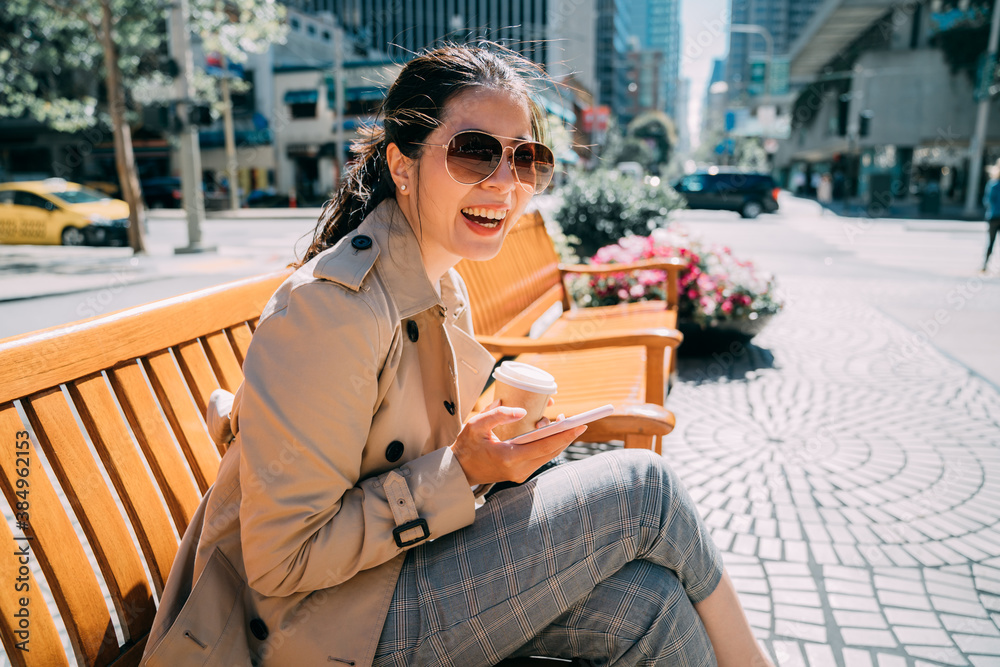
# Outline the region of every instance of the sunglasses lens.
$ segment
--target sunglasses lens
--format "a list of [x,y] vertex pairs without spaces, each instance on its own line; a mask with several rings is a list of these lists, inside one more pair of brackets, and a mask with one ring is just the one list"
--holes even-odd
[[542,143],[530,142],[518,146],[514,153],[513,160],[515,174],[520,182],[526,187],[532,188],[535,193],[539,193],[545,189],[551,180],[554,170],[554,157],[552,151]]
[[499,164],[503,153],[503,147],[499,140],[487,134],[479,132],[463,132],[454,136],[449,144],[447,156],[447,163],[450,173],[455,180],[464,184],[472,184],[480,182],[492,174]]
[[[479,183],[493,174],[499,165],[504,153],[504,147],[500,140],[486,133],[475,131],[467,131],[455,135],[448,146],[447,161],[449,172],[456,181],[465,184]],[[536,142],[527,142],[517,146],[513,156],[513,170],[518,181],[525,187],[531,189],[536,193],[541,192],[551,181],[554,170],[554,157],[552,152],[546,145]]]

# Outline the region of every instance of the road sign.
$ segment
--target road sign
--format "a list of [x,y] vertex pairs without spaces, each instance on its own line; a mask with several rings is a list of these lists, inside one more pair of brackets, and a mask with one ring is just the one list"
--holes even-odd
[[767,74],[767,64],[766,60],[758,56],[751,56],[750,65],[750,75],[747,90],[750,95],[759,95],[763,93],[765,89],[765,82]]
[[770,95],[785,95],[789,93],[790,87],[790,61],[789,57],[777,56],[772,59],[769,83]]

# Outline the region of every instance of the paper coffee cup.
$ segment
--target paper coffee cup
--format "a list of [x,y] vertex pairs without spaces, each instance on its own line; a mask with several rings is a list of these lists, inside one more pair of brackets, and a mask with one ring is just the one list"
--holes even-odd
[[536,422],[542,418],[549,396],[556,393],[557,385],[553,376],[542,369],[521,362],[505,361],[492,373],[495,380],[494,399],[500,399],[500,404],[507,407],[521,407],[527,411],[527,415],[519,421],[503,424],[493,429],[496,436],[504,441],[535,429]]

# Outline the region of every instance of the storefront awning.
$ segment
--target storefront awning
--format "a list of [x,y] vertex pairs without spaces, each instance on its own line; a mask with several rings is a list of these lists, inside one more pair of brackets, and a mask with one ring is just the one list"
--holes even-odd
[[576,120],[576,116],[573,111],[552,100],[543,97],[540,100],[543,106],[548,113],[556,116],[566,123],[575,124]]
[[813,81],[821,72],[824,66],[853,42],[878,19],[898,4],[897,0],[827,0],[818,6],[802,32],[790,48],[790,62],[789,77],[792,82],[805,83]]
[[314,89],[310,90],[296,90],[286,91],[284,97],[284,103],[289,105],[296,104],[305,104],[316,103],[318,99],[318,91]]

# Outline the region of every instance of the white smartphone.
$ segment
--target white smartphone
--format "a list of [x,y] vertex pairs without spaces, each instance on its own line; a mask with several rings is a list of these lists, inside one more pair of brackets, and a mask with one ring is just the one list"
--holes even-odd
[[545,426],[515,437],[508,441],[512,444],[524,444],[559,433],[613,414],[615,408],[610,403],[603,406],[581,413],[557,422],[553,422]]

